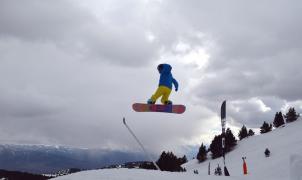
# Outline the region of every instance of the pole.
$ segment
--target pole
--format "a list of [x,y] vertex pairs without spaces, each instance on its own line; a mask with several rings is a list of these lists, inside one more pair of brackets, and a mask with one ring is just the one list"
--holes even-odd
[[151,157],[147,152],[142,144],[136,136],[135,134],[130,128],[127,124],[124,116],[123,121],[123,123],[133,137],[142,149],[145,154],[147,157],[153,164],[156,168],[156,169],[161,171],[161,170],[157,164],[155,163]]
[[245,162],[246,157],[242,157],[243,163],[243,174],[246,175],[247,175],[247,167],[246,160]]
[[222,133],[222,152],[223,158],[224,168],[224,172],[225,176],[230,176],[230,175],[226,166],[225,161],[225,138],[226,134],[225,136],[226,119],[226,101],[227,100],[223,101],[221,108],[221,117]]
[[210,163],[209,161],[208,168],[208,175],[210,175]]

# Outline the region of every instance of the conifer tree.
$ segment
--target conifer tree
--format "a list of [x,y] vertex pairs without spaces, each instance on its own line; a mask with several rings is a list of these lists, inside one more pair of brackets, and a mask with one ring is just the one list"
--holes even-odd
[[251,129],[249,129],[248,134],[248,136],[252,136],[256,133]]
[[[212,154],[212,158],[214,159],[222,156],[222,135],[216,135],[212,141],[210,145],[209,151],[210,150]],[[233,147],[237,144],[237,141],[231,130],[228,127],[225,134],[225,152],[227,152],[231,151]]]
[[182,158],[178,158],[179,164],[181,165],[188,162],[187,157],[184,155]]
[[292,107],[293,108],[289,108],[289,109],[285,116],[286,122],[289,123],[295,121],[299,118],[300,115],[296,113],[295,109]]
[[239,130],[238,138],[239,136],[239,140],[243,140],[241,139],[248,137],[248,133],[247,128],[243,125],[240,131]]
[[225,136],[225,142],[226,148],[226,152],[230,152],[228,151],[232,150],[232,149],[235,145],[236,147],[237,141],[235,137],[230,129],[231,128],[227,128]]
[[274,127],[278,128],[279,127],[283,125],[284,124],[284,120],[283,116],[281,112],[276,112],[275,117],[273,123]]
[[199,151],[197,155],[197,160],[198,158],[199,163],[205,161],[207,158],[207,153],[206,146],[202,145],[204,144],[202,143],[199,149]]
[[159,166],[161,170],[165,171],[169,171],[174,172],[184,171],[184,170],[181,166],[182,163],[186,161],[186,156],[185,156],[182,158],[178,158],[171,152],[167,152],[163,151],[160,157],[157,162],[156,162],[158,166]]
[[260,132],[261,134],[269,132],[272,130],[272,124],[268,124],[268,123],[264,121],[263,125],[260,127]]
[[210,150],[212,154],[212,158],[214,159],[222,156],[222,136],[220,135],[216,136],[215,136],[210,145]]

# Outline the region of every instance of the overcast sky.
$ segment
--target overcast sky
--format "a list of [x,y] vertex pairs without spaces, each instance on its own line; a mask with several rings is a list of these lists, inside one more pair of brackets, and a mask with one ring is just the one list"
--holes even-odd
[[[264,121],[272,122],[276,111],[286,112],[289,107],[295,107],[297,112],[302,112],[302,58],[302,28],[301,17],[302,1],[298,0],[281,1],[277,0],[251,1],[233,0],[229,1],[213,0],[85,0],[29,0],[25,1],[9,0],[0,0],[0,143],[44,144],[63,145],[79,147],[131,150],[135,151],[139,148],[122,124],[122,118],[126,117],[128,123],[151,152],[158,153],[165,149],[184,153],[187,146],[198,146],[203,142],[209,144],[214,135],[220,133],[220,107],[223,100],[227,100],[227,124],[235,133],[243,124],[250,128],[259,128]],[[156,68],[159,63],[168,63],[172,65],[172,73],[179,83],[179,92],[172,92],[171,99],[175,104],[186,104],[187,110],[183,115],[156,113],[138,113],[133,111],[131,105],[136,102],[146,102],[157,88],[159,76]]]

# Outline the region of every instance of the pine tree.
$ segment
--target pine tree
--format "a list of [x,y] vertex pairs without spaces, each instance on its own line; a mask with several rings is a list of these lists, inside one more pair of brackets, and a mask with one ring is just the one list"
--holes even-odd
[[269,132],[272,130],[272,124],[269,124],[264,121],[263,125],[260,127],[260,132],[261,134]]
[[249,129],[248,134],[248,136],[252,136],[256,133],[251,129]]
[[156,163],[160,168],[161,169],[166,169],[167,167],[167,161],[166,163],[167,155],[167,154],[164,150],[161,155],[160,156],[160,157]]
[[[217,135],[219,136],[215,136],[210,145],[210,148],[209,148],[212,154],[212,158],[214,159],[222,156],[222,135]],[[237,141],[231,130],[229,128],[226,130],[225,137],[225,152],[230,152],[235,145],[236,147]]]
[[243,125],[240,131],[239,130],[239,135],[238,133],[239,140],[243,140],[241,139],[248,137],[248,135],[247,128]]
[[181,166],[182,163],[186,161],[187,162],[186,156],[185,156],[182,158],[178,158],[171,152],[167,152],[163,151],[160,157],[157,162],[156,162],[158,166],[159,166],[161,170],[166,171],[177,172],[184,171],[184,170]]
[[279,127],[283,125],[284,123],[284,121],[283,116],[281,112],[276,112],[275,117],[273,123],[274,127],[278,128]]
[[300,115],[296,113],[295,109],[292,107],[293,108],[289,108],[289,109],[285,116],[286,122],[289,123],[295,121],[299,118]]
[[179,164],[181,165],[188,162],[187,157],[184,155],[182,158],[178,158]]
[[227,152],[231,151],[234,146],[236,146],[237,142],[236,138],[235,137],[230,129],[231,128],[227,128],[225,135],[225,144],[226,152]]
[[206,146],[202,145],[204,144],[202,143],[199,149],[199,151],[197,155],[197,160],[198,158],[199,163],[205,161],[207,158],[207,153]]
[[222,136],[220,135],[216,136],[215,136],[210,145],[210,150],[212,154],[212,158],[214,159],[222,156]]

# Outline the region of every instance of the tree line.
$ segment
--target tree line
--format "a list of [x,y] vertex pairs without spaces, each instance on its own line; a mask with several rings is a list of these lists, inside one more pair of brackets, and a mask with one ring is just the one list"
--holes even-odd
[[266,133],[272,131],[272,129],[273,127],[278,128],[281,126],[282,127],[285,123],[290,123],[296,121],[299,117],[300,116],[295,110],[292,106],[284,116],[280,110],[280,112],[276,112],[273,122],[273,124],[270,124],[265,121],[264,122],[263,124],[260,128],[260,132],[261,134]]
[[[188,162],[187,158],[184,154],[184,156],[180,158],[173,154],[173,152],[165,151],[163,151],[160,156],[158,160],[155,162],[159,168],[163,171],[178,172],[182,172],[186,171],[186,169],[181,167],[181,165]],[[153,169],[155,170],[156,168],[152,162],[144,162],[140,164],[139,168],[144,169]]]
[[[300,116],[295,110],[292,106],[284,116],[280,110],[280,112],[276,112],[273,122],[273,124],[270,124],[265,121],[264,122],[260,128],[260,132],[261,134],[266,133],[272,131],[273,125],[275,128],[282,127],[285,123],[290,123],[296,121],[299,117]],[[216,135],[212,141],[208,149],[207,150],[206,146],[202,143],[196,156],[196,157],[199,162],[204,162],[207,158],[207,153],[211,151],[212,157],[212,159],[214,159],[222,156],[222,134],[218,135]],[[228,128],[226,132],[225,147],[226,152],[230,151],[236,146],[237,142],[237,141],[231,130]],[[251,129],[247,129],[245,125],[243,125],[238,134],[239,141],[250,136],[252,136],[256,133]]]

